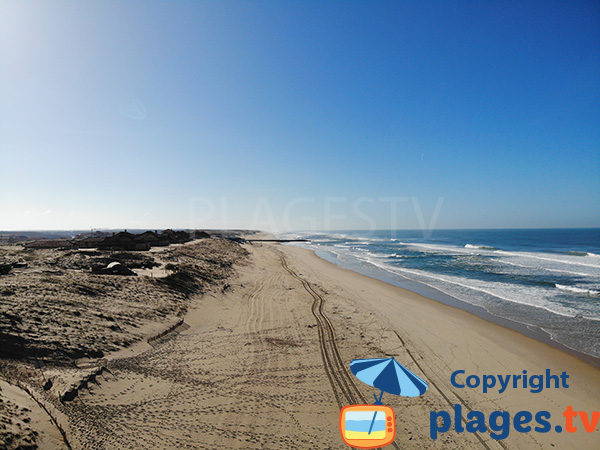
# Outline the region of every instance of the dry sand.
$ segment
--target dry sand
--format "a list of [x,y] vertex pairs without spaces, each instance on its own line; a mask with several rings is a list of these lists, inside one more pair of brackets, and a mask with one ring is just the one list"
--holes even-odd
[[46,412],[23,390],[0,379],[0,441],[3,448],[18,448],[24,450],[38,448],[59,449],[66,448],[61,435],[56,426]]
[[[0,276],[0,377],[12,384],[11,392],[26,393],[17,384],[30,391],[57,419],[58,423],[67,429],[69,409],[58,401],[60,395],[70,395],[97,385],[110,374],[104,370],[96,375],[106,362],[105,356],[113,357],[138,352],[139,342],[156,335],[182,320],[190,302],[208,289],[221,289],[227,287],[227,279],[234,273],[233,264],[243,264],[248,253],[237,244],[223,239],[205,239],[184,245],[161,248],[159,252],[121,252],[89,250],[25,249],[19,246],[0,246],[0,261],[18,262],[27,265],[12,270],[9,274]],[[48,448],[43,437],[36,437],[34,431],[42,432],[23,408],[32,409],[5,389],[0,392],[0,448]],[[158,278],[143,276],[119,276],[90,273],[90,267],[103,266],[114,259],[133,267],[159,265],[161,271],[170,264],[168,275]],[[41,389],[48,378],[50,383]]]
[[[446,432],[434,441],[429,436],[429,412],[446,410],[452,412],[454,404],[461,404],[465,415],[470,409],[483,411],[488,416],[494,410],[508,410],[512,415],[521,410],[552,412],[552,424],[560,423],[566,405],[590,413],[599,407],[600,370],[558,350],[464,312],[370,278],[335,267],[307,250],[273,244],[247,244],[248,260],[234,266],[236,274],[207,293],[189,298],[183,323],[161,339],[140,342],[103,360],[108,369],[78,390],[78,397],[64,404],[43,396],[66,430],[72,449],[344,449],[337,426],[340,408],[348,404],[372,403],[374,389],[357,380],[348,370],[351,359],[393,356],[429,383],[429,390],[420,398],[407,398],[384,394],[383,402],[396,410],[397,436],[393,448],[508,449],[598,449],[598,432],[556,433],[517,433],[513,428],[507,440],[495,441],[488,434]],[[543,374],[547,368],[558,374],[565,370],[571,376],[569,389],[547,389],[536,395],[524,389],[509,389],[501,395],[496,390],[484,395],[479,389],[458,389],[450,385],[450,374],[460,368],[468,374]],[[89,366],[80,363],[79,376],[97,367],[98,361],[89,361]],[[52,368],[57,380],[64,376],[65,368]]]

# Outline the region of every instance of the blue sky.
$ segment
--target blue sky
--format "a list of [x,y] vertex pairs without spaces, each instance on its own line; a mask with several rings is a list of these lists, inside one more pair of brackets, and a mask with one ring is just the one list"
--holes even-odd
[[294,229],[578,227],[600,227],[600,3],[592,1],[479,2],[347,1],[252,2],[248,1],[111,2],[3,0],[0,4],[0,229],[162,228],[167,227]]

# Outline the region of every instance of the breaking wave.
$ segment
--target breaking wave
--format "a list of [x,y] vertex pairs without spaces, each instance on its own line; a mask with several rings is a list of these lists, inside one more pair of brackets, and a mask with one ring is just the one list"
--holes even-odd
[[476,249],[491,250],[495,250],[497,249],[496,247],[481,245],[477,245],[467,244],[463,247],[470,249]]
[[565,291],[578,294],[582,294],[591,296],[596,297],[600,296],[600,291],[592,289],[579,288],[577,287],[558,284],[555,284],[556,288]]

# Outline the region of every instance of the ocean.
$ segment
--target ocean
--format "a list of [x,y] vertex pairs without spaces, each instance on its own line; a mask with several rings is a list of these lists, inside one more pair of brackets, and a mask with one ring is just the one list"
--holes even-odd
[[310,239],[309,243],[297,244],[315,250],[317,255],[338,265],[410,290],[442,302],[466,309],[536,337],[600,359],[600,229],[507,229],[503,230],[434,230],[430,232],[396,230],[283,233],[280,237]]

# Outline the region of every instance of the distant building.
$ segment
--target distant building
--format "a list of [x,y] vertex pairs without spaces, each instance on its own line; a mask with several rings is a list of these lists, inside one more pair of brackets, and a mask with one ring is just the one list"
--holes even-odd
[[[204,231],[197,230],[191,231],[175,231],[171,229],[167,229],[159,233],[158,231],[149,231],[139,234],[133,234],[125,231],[111,234],[110,236],[103,232],[83,233],[79,235],[72,241],[65,240],[61,240],[64,244],[57,247],[93,248],[104,249],[117,249],[127,251],[141,251],[148,250],[152,247],[159,247],[188,242],[195,239],[202,239],[211,237]],[[51,244],[39,244],[39,246],[32,248],[56,248],[54,247],[43,247]],[[41,242],[58,242],[56,241],[38,241]]]
[[80,248],[98,248],[104,240],[106,238],[102,237],[87,237],[89,238],[80,239],[75,241],[75,245]]
[[166,237],[171,244],[178,243],[184,243],[192,240],[189,233],[184,231],[175,231],[171,229],[165,229],[160,235]]
[[56,240],[48,239],[39,239],[41,240],[30,241],[23,246],[26,248],[37,249],[66,248],[73,248],[74,246],[71,240],[63,239],[54,239]]
[[137,236],[126,231],[123,231],[103,239],[97,246],[99,248],[113,248],[128,251],[149,250],[151,246],[149,242],[145,241],[138,241]]
[[88,232],[78,234],[78,235],[74,236],[74,239],[78,240],[82,240],[90,238],[103,238],[111,235],[110,233],[98,230],[94,231]]
[[169,246],[169,241],[168,237],[157,233],[152,231],[147,231],[139,235],[136,235],[136,240],[140,242],[145,242],[149,243],[151,247],[160,246]]

